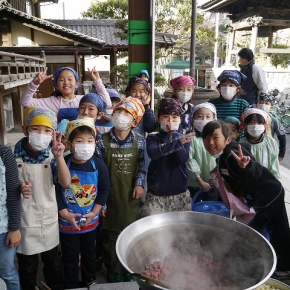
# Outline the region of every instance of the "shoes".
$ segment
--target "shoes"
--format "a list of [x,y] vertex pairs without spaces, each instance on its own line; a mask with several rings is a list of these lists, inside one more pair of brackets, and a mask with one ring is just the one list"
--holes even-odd
[[122,273],[116,272],[112,274],[108,274],[107,277],[107,279],[109,283],[115,283],[124,282],[123,276],[120,274]]
[[135,280],[133,276],[131,274],[127,273],[124,275],[124,281],[127,282],[134,282]]

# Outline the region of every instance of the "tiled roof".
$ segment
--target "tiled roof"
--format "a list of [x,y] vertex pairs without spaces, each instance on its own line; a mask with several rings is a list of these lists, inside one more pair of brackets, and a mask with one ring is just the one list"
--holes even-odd
[[70,40],[78,42],[87,46],[91,46],[92,47],[100,50],[104,46],[105,42],[104,40],[100,40],[99,38],[84,34],[75,30],[72,30],[65,27],[49,21],[41,19],[18,10],[11,7],[8,3],[4,2],[0,2],[0,17],[4,17],[9,18],[20,21],[20,22],[25,23],[36,29],[38,28],[44,32],[48,31],[51,33],[65,37]]
[[198,7],[206,11],[217,11],[222,8],[232,3],[238,1],[236,0],[200,0],[198,3]]

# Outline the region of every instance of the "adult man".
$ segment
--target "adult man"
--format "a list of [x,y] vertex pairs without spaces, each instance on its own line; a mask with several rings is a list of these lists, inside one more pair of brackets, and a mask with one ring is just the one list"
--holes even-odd
[[242,88],[245,93],[241,97],[247,101],[251,105],[255,105],[257,102],[257,97],[261,92],[266,93],[268,88],[264,72],[259,66],[255,64],[254,60],[254,56],[252,50],[248,48],[242,48],[238,53],[241,72],[247,76],[247,80],[242,83]]

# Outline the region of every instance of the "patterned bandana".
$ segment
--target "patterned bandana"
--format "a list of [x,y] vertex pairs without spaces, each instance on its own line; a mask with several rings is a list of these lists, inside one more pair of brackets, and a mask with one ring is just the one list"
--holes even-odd
[[90,93],[83,96],[80,101],[80,104],[86,102],[88,102],[94,104],[98,109],[101,113],[107,106],[107,104],[105,102],[98,94],[94,93]]
[[180,116],[182,112],[182,106],[181,102],[177,99],[173,98],[162,98],[159,104],[158,113],[158,117],[162,115],[173,115]]
[[48,127],[54,130],[56,130],[57,126],[57,118],[56,114],[52,111],[46,108],[38,107],[27,107],[24,111],[24,123],[25,127],[36,125],[40,125]]
[[196,80],[190,76],[180,76],[176,78],[175,78],[170,81],[170,86],[171,86],[173,90],[175,90],[179,87],[181,86],[185,86],[194,87],[194,84]]
[[114,89],[108,88],[106,88],[107,91],[111,99],[112,98],[119,98],[117,99],[121,100],[119,93]]
[[77,88],[75,89],[75,93],[81,86],[79,81],[79,77],[78,74],[73,68],[67,67],[62,67],[58,69],[54,74],[53,81],[53,85],[55,89],[56,92],[60,92],[56,86],[57,80],[58,77],[60,73],[64,70],[70,70],[74,75],[76,80],[79,84]]
[[247,78],[244,74],[237,70],[224,70],[219,76],[218,78],[217,78],[220,83],[222,83],[228,80],[233,82],[238,86],[240,86],[241,85],[243,81],[247,80]]
[[145,89],[148,94],[151,94],[151,90],[149,84],[148,86],[148,82],[145,79],[137,77],[132,77],[129,81],[125,91],[126,95],[126,97],[130,96],[130,91],[132,87],[135,83],[139,83],[144,85]]
[[244,112],[242,116],[243,118],[243,120],[249,116],[250,115],[254,114],[258,114],[262,116],[264,118],[265,122],[267,121],[268,113],[260,109],[254,108],[250,108],[248,109]]
[[237,118],[232,116],[230,116],[226,117],[223,121],[226,123],[230,123],[234,125],[237,129],[238,131],[240,127],[240,123],[241,123]]
[[271,102],[271,105],[274,105],[275,101],[275,96],[274,96],[270,94],[264,93],[260,93],[258,96],[258,101],[264,100],[267,101]]
[[145,111],[144,107],[139,99],[131,97],[127,97],[127,98],[122,99],[120,103],[116,105],[115,109],[114,107],[114,113],[117,108],[122,108],[129,112],[133,117],[137,123],[138,124],[141,120]]
[[81,118],[83,119],[79,119],[68,122],[64,136],[64,138],[68,139],[73,130],[77,128],[82,126],[86,126],[90,127],[94,132],[96,136],[96,130],[93,118]]
[[214,120],[218,120],[217,119],[216,107],[212,104],[208,102],[203,102],[205,103],[201,103],[195,106],[194,107],[193,112],[193,116],[194,114],[198,109],[205,108],[210,110],[214,115]]

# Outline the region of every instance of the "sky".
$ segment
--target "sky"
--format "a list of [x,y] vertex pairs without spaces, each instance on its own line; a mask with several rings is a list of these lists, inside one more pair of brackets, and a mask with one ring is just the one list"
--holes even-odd
[[41,8],[41,18],[46,19],[77,19],[82,18],[81,16],[81,12],[83,12],[87,10],[93,0],[59,0],[58,4],[42,5]]

